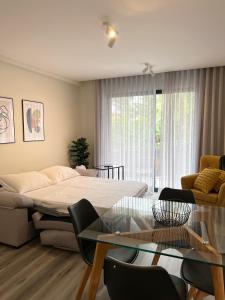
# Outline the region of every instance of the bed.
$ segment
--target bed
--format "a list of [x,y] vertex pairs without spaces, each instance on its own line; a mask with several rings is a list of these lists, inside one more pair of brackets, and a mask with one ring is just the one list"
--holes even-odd
[[77,176],[46,187],[24,193],[25,195],[33,200],[35,207],[49,212],[50,211],[57,213],[67,213],[67,207],[75,203],[84,197],[89,200],[99,213],[100,213],[109,208],[124,196],[134,196],[141,197],[147,190],[148,186],[144,183],[132,181],[119,181],[93,177]]
[[[7,207],[8,200],[0,199],[0,210],[5,217],[4,225],[0,223],[0,228],[10,228],[13,218],[14,212],[17,213],[22,209],[26,209],[24,203],[28,203],[24,199],[29,199],[29,211],[31,208],[36,211],[33,215],[33,218],[36,229],[41,230],[41,242],[46,245],[52,245],[56,247],[64,248],[77,251],[77,247],[71,223],[62,218],[68,215],[67,207],[84,198],[88,199],[100,214],[101,214],[124,196],[133,196],[142,197],[146,192],[148,188],[147,184],[133,181],[121,181],[92,177],[82,176],[74,170],[70,168],[61,166],[54,166],[40,171],[35,171],[17,174],[1,175],[0,182],[5,192],[11,193],[11,195],[18,195],[21,200],[14,201],[13,207]],[[0,242],[8,236],[7,229],[0,236]],[[18,219],[16,228],[20,227],[20,222],[23,219]],[[7,214],[11,214],[10,222],[7,216]],[[1,209],[1,200],[5,207]],[[20,241],[17,241],[16,246],[20,245]],[[27,214],[26,212],[23,218],[26,218]],[[22,238],[24,243],[26,238]],[[13,245],[13,238],[11,244]]]

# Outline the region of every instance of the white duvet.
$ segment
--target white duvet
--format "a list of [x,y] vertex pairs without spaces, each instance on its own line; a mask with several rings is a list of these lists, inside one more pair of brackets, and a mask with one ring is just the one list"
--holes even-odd
[[47,187],[25,193],[25,195],[31,198],[36,206],[43,207],[60,211],[67,211],[68,206],[75,203],[81,199],[84,198],[88,199],[92,204],[92,205],[98,209],[107,209],[111,207],[124,196],[135,196],[140,197],[146,192],[148,188],[147,184],[139,182],[131,181],[118,181],[114,180],[91,177],[82,176],[78,176],[59,182],[61,183],[54,184]]

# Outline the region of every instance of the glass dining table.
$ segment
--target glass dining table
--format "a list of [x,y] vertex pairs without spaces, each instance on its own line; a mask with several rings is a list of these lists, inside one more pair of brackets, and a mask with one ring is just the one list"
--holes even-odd
[[[95,299],[105,258],[109,249],[117,247],[123,247],[155,254],[151,265],[156,265],[161,255],[181,259],[205,263],[210,265],[213,279],[215,298],[217,300],[225,300],[224,289],[223,267],[225,267],[225,260],[222,259],[225,252],[225,208],[221,207],[191,204],[186,204],[175,202],[160,200],[153,198],[146,198],[124,197],[102,215],[92,224],[79,234],[79,238],[97,242],[94,260],[90,276],[88,295],[89,300]],[[180,219],[185,222],[184,224],[173,222],[177,217],[181,216],[186,211],[187,220]],[[155,208],[159,209],[159,216],[155,212]]]

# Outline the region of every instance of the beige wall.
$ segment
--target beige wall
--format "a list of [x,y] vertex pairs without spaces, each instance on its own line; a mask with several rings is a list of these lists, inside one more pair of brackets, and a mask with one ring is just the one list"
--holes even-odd
[[88,81],[86,82],[81,82],[79,85],[79,90],[80,112],[80,132],[81,136],[86,137],[90,146],[90,167],[92,167],[94,163],[94,152],[95,132],[96,124],[95,120],[96,104],[96,82],[94,81]]
[[[80,135],[79,120],[79,106],[78,91],[79,87],[68,83],[62,82],[58,80],[3,63],[0,62],[0,96],[12,97],[14,101],[14,116],[15,120],[16,144],[0,144],[0,174],[25,171],[43,168],[55,164],[68,164],[67,153],[67,147],[69,142]],[[45,119],[45,141],[37,142],[23,142],[22,115],[22,105],[21,100],[24,99],[40,101],[44,103]]]

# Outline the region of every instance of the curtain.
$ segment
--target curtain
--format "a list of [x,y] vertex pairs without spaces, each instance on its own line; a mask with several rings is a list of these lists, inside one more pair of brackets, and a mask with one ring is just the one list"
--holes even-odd
[[225,67],[214,67],[214,68],[201,69],[200,87],[200,91],[199,100],[201,104],[201,126],[200,149],[200,155],[205,154],[225,155]]
[[[125,165],[125,178],[128,180],[135,180],[147,182],[151,189],[167,186],[176,187],[180,186],[180,176],[189,173],[196,168],[197,143],[198,135],[197,125],[196,92],[195,72],[185,72],[158,74],[153,77],[149,75],[136,76],[108,79],[99,81],[99,95],[97,103],[97,152],[96,163],[101,165],[108,164]],[[196,128],[196,132],[192,129]]]
[[166,187],[180,187],[180,177],[197,171],[201,154],[215,154],[220,155],[225,153],[225,144],[224,140],[225,130],[225,66],[205,69],[190,70],[157,74],[153,77],[149,75],[144,75],[98,80],[98,92],[96,122],[97,126],[95,163],[100,165],[109,164],[125,165],[125,179],[130,180],[137,180],[147,182],[151,189]]
[[131,77],[126,77],[102,80],[99,83],[99,95],[97,105],[97,151],[96,163],[100,165],[108,164],[125,165],[125,179],[130,180],[135,180],[147,182],[153,187],[154,173],[154,159],[155,151],[154,147],[155,131],[155,82],[151,76],[135,76]]
[[200,75],[199,70],[191,70],[189,71],[170,72],[164,74],[163,90],[161,98],[161,117],[160,124],[161,128],[160,143],[157,147],[158,155],[157,177],[159,182],[158,184],[160,188],[167,186],[172,187],[180,187],[180,178],[186,174],[191,174],[195,172],[198,164],[199,148],[200,124],[200,108],[198,100]]

